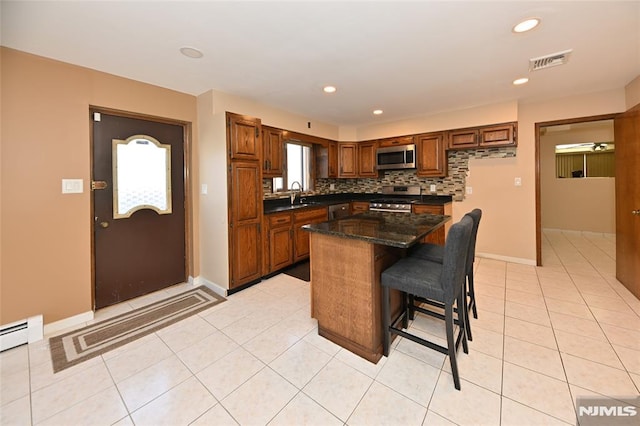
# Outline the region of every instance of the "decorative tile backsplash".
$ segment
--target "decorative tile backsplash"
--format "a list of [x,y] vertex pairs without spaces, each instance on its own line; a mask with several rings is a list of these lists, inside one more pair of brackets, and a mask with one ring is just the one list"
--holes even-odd
[[[408,170],[386,171],[377,178],[334,179],[336,178],[317,179],[315,191],[305,192],[309,195],[320,195],[336,193],[380,193],[382,186],[393,185],[420,185],[424,194],[433,194],[429,191],[430,185],[436,185],[436,192],[432,195],[451,195],[454,201],[460,201],[464,199],[469,158],[481,159],[486,158],[501,158],[516,157],[516,147],[504,147],[470,150],[464,150],[448,151],[448,176],[443,178],[428,178],[416,176],[415,170]],[[282,198],[286,193],[272,193],[272,179],[263,179],[263,187],[264,199]],[[334,184],[334,190],[330,189],[330,184]]]

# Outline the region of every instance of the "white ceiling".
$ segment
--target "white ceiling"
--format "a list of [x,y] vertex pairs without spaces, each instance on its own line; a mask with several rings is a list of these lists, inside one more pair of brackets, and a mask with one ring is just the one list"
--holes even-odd
[[[293,2],[149,1],[1,1],[1,44],[8,47],[196,95],[212,89],[234,94],[318,120],[339,125],[355,126],[513,100],[532,101],[623,87],[640,73],[640,1],[615,2],[441,1],[384,2],[344,1]],[[528,59],[573,48],[568,64],[529,73]],[[527,34],[513,34],[511,29],[520,19],[534,16],[542,18],[542,25]],[[182,46],[193,46],[205,53],[203,59],[189,59],[178,52]],[[336,85],[339,92],[329,96],[320,90],[326,84]],[[513,79],[525,76],[531,79],[525,86],[512,86]],[[372,116],[372,109],[384,109],[383,116]]]

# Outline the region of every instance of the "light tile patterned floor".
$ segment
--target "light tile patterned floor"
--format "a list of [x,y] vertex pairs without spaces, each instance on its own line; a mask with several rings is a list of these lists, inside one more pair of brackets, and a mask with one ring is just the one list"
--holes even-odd
[[[575,424],[574,400],[578,395],[638,396],[640,384],[640,302],[615,280],[615,243],[611,237],[571,232],[545,231],[542,268],[477,258],[476,282],[479,318],[472,320],[473,341],[468,355],[458,356],[463,391],[454,390],[448,359],[441,354],[398,338],[390,355],[375,366],[317,335],[317,323],[309,318],[309,284],[285,275],[276,276],[228,298],[227,302],[111,352],[53,375],[46,340],[0,353],[1,379],[0,425],[131,425],[187,424],[206,425],[479,425]],[[95,322],[187,288],[185,284],[98,312]],[[429,317],[419,316],[410,326],[418,333],[443,337],[442,323]]]

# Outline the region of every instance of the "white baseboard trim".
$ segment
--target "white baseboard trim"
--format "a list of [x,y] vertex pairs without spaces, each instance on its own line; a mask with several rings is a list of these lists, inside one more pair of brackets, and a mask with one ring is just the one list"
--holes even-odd
[[224,297],[227,297],[228,293],[228,289],[225,288],[204,278],[200,276],[193,278],[194,284],[195,285],[203,285],[209,288],[217,294],[218,294]]
[[478,257],[508,262],[533,266],[536,266],[536,262],[535,259],[530,259],[505,256],[488,253],[476,253],[477,258]]
[[90,311],[83,313],[44,325],[44,335],[47,336],[54,334],[69,328],[76,327],[94,319],[94,311]]
[[613,238],[617,235],[615,233],[597,232],[593,231],[579,230],[571,230],[552,228],[542,228],[542,232],[556,232],[576,235],[595,236],[600,236],[609,238]]

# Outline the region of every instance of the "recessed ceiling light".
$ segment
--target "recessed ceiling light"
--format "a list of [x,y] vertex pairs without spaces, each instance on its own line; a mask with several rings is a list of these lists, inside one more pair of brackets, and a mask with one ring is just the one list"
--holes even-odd
[[334,86],[325,86],[323,89],[324,92],[327,93],[333,93],[337,91],[336,87]]
[[526,83],[530,80],[529,79],[525,77],[526,78],[519,78],[513,81],[513,84],[516,85],[521,85]]
[[521,33],[529,31],[538,26],[540,22],[540,18],[529,18],[519,23],[513,27],[513,32],[517,33]]
[[195,48],[191,47],[182,47],[181,49],[180,47],[180,52],[184,55],[190,58],[195,58],[193,59],[201,58],[203,57],[203,53],[199,50]]
[[383,114],[383,110],[379,109],[377,109],[373,111],[374,116],[375,115],[379,115]]

